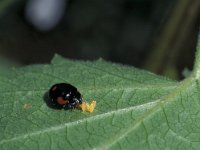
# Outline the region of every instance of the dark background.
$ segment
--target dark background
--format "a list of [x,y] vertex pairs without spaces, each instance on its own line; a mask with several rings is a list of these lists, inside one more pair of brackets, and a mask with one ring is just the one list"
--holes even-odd
[[95,60],[101,57],[106,60],[130,65],[150,70],[156,73],[166,75],[172,78],[179,79],[183,79],[183,71],[185,68],[192,69],[198,32],[200,21],[200,0],[121,0],[70,0],[66,1],[66,5],[63,16],[56,26],[46,31],[40,30],[25,18],[25,10],[28,0],[19,0],[15,1],[9,0],[2,0],[0,3],[0,56],[13,61],[21,65],[25,65],[39,63],[49,63],[55,53],[57,53],[67,58],[87,60]]

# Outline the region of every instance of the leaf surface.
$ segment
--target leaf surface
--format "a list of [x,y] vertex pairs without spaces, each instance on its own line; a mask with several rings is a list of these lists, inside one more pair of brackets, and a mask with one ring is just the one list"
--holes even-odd
[[[56,55],[50,65],[33,65],[21,68],[12,69],[7,76],[3,75],[0,78],[0,149],[27,149],[96,149],[154,149],[198,149],[200,137],[200,114],[199,116],[200,104],[199,85],[197,80],[193,76],[181,82],[174,81],[167,78],[156,75],[146,71],[137,69],[133,67],[116,64],[100,60],[92,62],[86,61],[74,61],[66,59]],[[93,113],[86,113],[76,109],[71,111],[55,110],[48,107],[44,101],[44,96],[50,87],[54,84],[61,82],[67,82],[77,87],[82,94],[84,99],[88,102],[95,99],[97,102],[97,107]]]

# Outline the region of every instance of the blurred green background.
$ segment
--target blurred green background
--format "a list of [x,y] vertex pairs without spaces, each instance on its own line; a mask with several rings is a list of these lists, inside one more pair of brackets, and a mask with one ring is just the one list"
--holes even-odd
[[[65,57],[74,59],[91,60],[102,58],[106,60],[130,65],[149,70],[156,73],[166,75],[175,79],[182,79],[187,72],[192,69],[198,32],[200,21],[200,0],[106,0],[29,0],[0,0],[0,57],[8,60],[14,62],[19,65],[25,65],[39,63],[49,63],[54,54],[57,53]],[[47,27],[40,25],[47,23]],[[54,15],[53,23],[47,21],[52,20]]]

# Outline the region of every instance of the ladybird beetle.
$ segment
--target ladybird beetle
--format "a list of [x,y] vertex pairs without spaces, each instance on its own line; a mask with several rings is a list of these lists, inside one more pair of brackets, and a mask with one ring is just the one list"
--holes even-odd
[[49,91],[49,97],[52,103],[55,107],[55,108],[59,109],[63,109],[67,110],[77,108],[79,108],[80,104],[82,104],[83,99],[80,93],[77,89],[77,88],[71,85],[72,84],[64,83],[59,83],[52,86]]

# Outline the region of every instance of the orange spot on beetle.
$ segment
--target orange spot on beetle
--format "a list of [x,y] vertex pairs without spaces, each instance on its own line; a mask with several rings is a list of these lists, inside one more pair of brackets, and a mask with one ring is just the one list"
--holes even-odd
[[56,87],[57,86],[53,87],[52,91],[54,91],[58,88]]
[[61,97],[57,97],[57,99],[56,99],[59,104],[63,105],[69,103],[69,101],[67,100],[65,100]]

